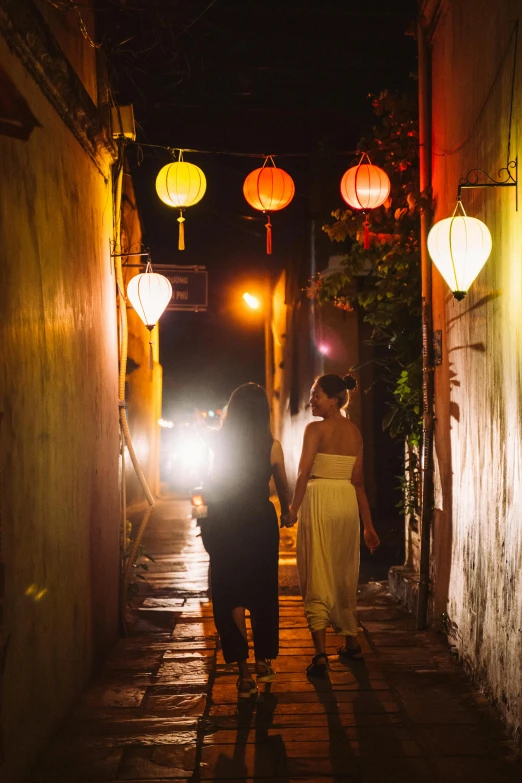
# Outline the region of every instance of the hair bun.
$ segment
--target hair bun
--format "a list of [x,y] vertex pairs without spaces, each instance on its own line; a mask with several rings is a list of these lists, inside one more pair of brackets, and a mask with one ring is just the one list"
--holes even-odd
[[343,377],[344,384],[345,382],[346,387],[349,391],[353,391],[357,386],[357,381],[356,379],[353,375],[349,374]]

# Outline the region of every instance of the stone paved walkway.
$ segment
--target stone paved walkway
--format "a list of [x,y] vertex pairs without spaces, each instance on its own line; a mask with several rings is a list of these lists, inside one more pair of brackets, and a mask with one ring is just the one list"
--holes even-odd
[[346,665],[338,661],[334,651],[340,640],[329,634],[328,649],[332,655],[330,676],[326,681],[312,682],[303,674],[313,652],[295,585],[292,536],[286,534],[282,547],[281,652],[276,663],[278,677],[271,685],[260,686],[258,697],[237,707],[234,671],[225,665],[218,647],[207,590],[208,561],[185,501],[160,502],[151,522],[144,546],[155,559],[131,614],[131,635],[120,642],[36,766],[31,783],[101,783],[107,781],[245,781],[264,781],[273,783],[388,782],[522,783],[521,759],[492,710],[472,688],[438,636],[411,630],[411,619],[397,607],[380,582],[361,587],[359,604],[363,658]]

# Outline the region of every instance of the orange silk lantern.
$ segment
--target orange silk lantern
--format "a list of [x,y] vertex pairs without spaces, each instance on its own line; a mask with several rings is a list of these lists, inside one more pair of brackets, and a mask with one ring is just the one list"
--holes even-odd
[[[347,204],[354,209],[362,210],[364,214],[369,210],[379,207],[387,200],[390,192],[390,179],[384,170],[372,164],[367,153],[363,153],[358,165],[351,168],[343,175],[340,188],[342,197]],[[370,246],[369,237],[369,220],[367,215],[364,224],[364,246],[367,250]],[[367,163],[362,162],[366,157]]]
[[[289,174],[275,165],[273,159],[270,155],[265,161],[263,166],[251,172],[245,180],[243,188],[244,195],[248,203],[255,209],[267,214],[267,221],[266,225],[267,235],[266,250],[267,254],[272,254],[272,226],[270,218],[271,212],[278,211],[286,207],[292,200],[295,193],[295,185]],[[272,165],[266,165],[270,161]]]

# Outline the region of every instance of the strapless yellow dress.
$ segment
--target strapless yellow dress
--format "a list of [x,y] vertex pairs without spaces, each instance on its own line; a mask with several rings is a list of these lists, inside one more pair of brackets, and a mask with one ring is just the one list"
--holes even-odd
[[360,533],[359,512],[355,489],[351,482],[352,471],[357,457],[317,453],[313,465],[303,502],[300,509],[297,542],[297,564],[305,614],[310,630],[315,631],[331,626],[337,634],[357,636],[356,600],[360,558]]

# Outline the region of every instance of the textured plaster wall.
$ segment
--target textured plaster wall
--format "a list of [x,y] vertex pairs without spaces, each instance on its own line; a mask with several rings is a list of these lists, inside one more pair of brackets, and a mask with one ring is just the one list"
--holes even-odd
[[274,288],[272,300],[272,327],[271,331],[274,351],[274,376],[273,380],[274,396],[272,407],[274,436],[282,442],[287,473],[290,484],[295,483],[302,446],[304,429],[312,419],[308,406],[309,390],[317,371],[316,359],[311,349],[310,335],[313,329],[314,319],[310,301],[303,298],[300,290],[291,276],[283,272]]
[[[97,50],[85,42],[81,34],[78,17],[76,13],[69,10],[63,10],[56,8],[47,0],[33,0],[49,28],[69,61],[75,70],[94,103],[98,103],[98,90],[96,70],[96,56]],[[93,12],[85,1],[79,8],[80,12],[88,33],[96,43],[96,37]]]
[[[127,314],[129,335],[126,386],[127,413],[133,445],[148,485],[153,495],[159,492],[159,471],[160,429],[158,423],[162,413],[162,368],[159,362],[159,325],[150,333],[132,307],[127,307]],[[123,183],[122,214],[122,250],[129,252],[141,252],[142,232],[131,175],[125,172]],[[126,449],[125,469],[126,481],[126,500],[130,507],[146,503],[143,489],[137,477],[129,455]],[[132,277],[145,270],[141,268],[123,266],[124,281],[126,286]],[[130,264],[136,264],[147,260],[134,256],[127,256],[122,260]],[[149,339],[153,340],[153,369],[149,365]]]
[[0,769],[1,781],[19,780],[32,757],[60,721],[83,687],[97,659],[116,638],[119,565],[119,534],[117,369],[118,365],[114,279],[109,248],[112,224],[111,191],[102,176],[0,36],[0,60],[43,127],[35,129],[28,142],[0,137],[0,224],[2,228],[0,306],[2,360],[0,367],[2,510],[6,580],[3,632],[10,640],[1,686],[2,730],[6,761]]
[[[522,719],[522,547],[521,502],[522,421],[521,410],[522,366],[522,211],[515,212],[515,189],[489,189],[464,192],[463,200],[468,214],[486,221],[493,238],[493,253],[463,302],[455,302],[439,275],[434,271],[434,327],[443,331],[443,365],[436,369],[436,504],[433,535],[434,616],[448,612],[452,638],[477,681],[499,706],[512,730],[520,735]],[[449,215],[454,209],[458,179],[474,167],[484,168],[494,176],[506,165],[513,49],[509,51],[500,70],[515,19],[522,17],[522,2],[494,4],[485,0],[461,0],[448,4],[433,39],[433,178],[437,220]],[[511,141],[511,158],[521,154],[522,59],[519,51]],[[484,111],[478,119],[498,72],[499,76]]]

